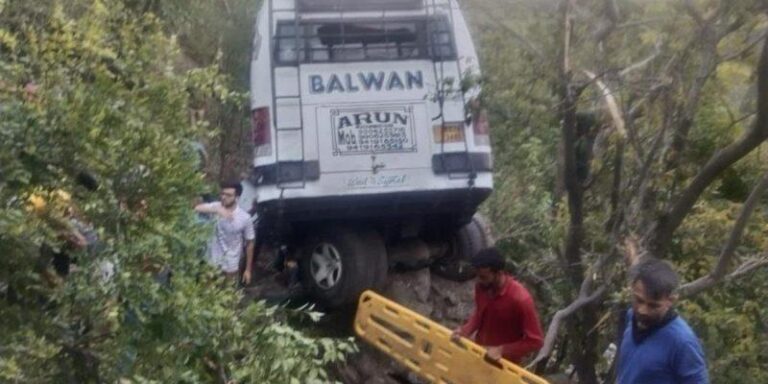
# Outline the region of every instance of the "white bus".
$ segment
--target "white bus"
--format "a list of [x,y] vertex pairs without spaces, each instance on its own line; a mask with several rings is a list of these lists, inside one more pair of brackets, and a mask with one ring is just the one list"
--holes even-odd
[[487,119],[478,106],[478,59],[466,22],[456,0],[264,0],[258,15],[251,70],[251,96],[253,136],[255,151],[249,182],[257,194],[261,241],[290,246],[300,260],[304,286],[320,301],[335,307],[356,300],[361,291],[381,285],[391,264],[386,256],[404,243],[422,242],[432,249],[432,259],[463,259],[483,245],[479,239],[480,225],[471,221],[478,207],[492,191],[492,162]]

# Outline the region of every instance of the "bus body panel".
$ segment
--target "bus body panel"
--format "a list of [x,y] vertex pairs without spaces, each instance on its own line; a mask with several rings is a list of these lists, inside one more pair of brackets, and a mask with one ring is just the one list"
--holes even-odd
[[[271,143],[254,149],[254,169],[274,167],[278,173],[284,163],[295,163],[307,175],[307,169],[316,169],[312,176],[279,182],[264,182],[263,177],[255,177],[253,181],[261,202],[334,196],[380,195],[384,198],[392,193],[457,191],[463,189],[480,189],[490,193],[493,183],[490,167],[490,148],[487,140],[478,142],[465,105],[480,92],[478,86],[469,87],[462,95],[460,79],[479,76],[478,59],[466,24],[456,1],[450,0],[451,12],[444,8],[443,18],[452,22],[452,37],[455,42],[455,58],[451,60],[410,59],[405,60],[332,62],[303,62],[293,66],[276,60],[278,26],[294,22],[294,0],[265,0],[257,18],[257,30],[251,67],[251,106],[254,111],[264,107],[269,111]],[[425,10],[344,12],[316,12],[300,15],[298,23],[326,23],[369,21],[383,16],[394,21],[425,18]],[[451,171],[437,172],[440,168],[451,169],[443,163],[445,154],[483,156],[480,169],[474,169],[474,165]],[[461,132],[461,139],[445,142],[442,125],[451,125]],[[437,98],[441,84],[454,90],[444,94],[442,107]],[[388,139],[383,141],[370,137],[384,131]],[[281,43],[295,46],[284,38]],[[286,51],[288,56],[303,54]],[[273,10],[287,10],[270,13],[270,1]],[[434,1],[445,5],[447,0]]]

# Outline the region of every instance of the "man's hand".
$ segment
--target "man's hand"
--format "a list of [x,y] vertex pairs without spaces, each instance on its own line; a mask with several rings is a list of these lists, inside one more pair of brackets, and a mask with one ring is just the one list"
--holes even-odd
[[502,348],[501,346],[498,346],[494,347],[487,347],[486,356],[491,360],[498,362],[502,359]]
[[250,269],[247,269],[243,272],[242,281],[245,286],[250,285],[252,276],[251,277],[252,274]]
[[462,331],[461,333],[461,328],[457,328],[453,330],[453,332],[450,337],[451,341],[456,342],[460,341],[460,340],[463,336]]
[[234,210],[229,210],[222,206],[217,204],[200,204],[195,207],[195,211],[202,214],[215,214],[225,219],[231,219],[234,214]]

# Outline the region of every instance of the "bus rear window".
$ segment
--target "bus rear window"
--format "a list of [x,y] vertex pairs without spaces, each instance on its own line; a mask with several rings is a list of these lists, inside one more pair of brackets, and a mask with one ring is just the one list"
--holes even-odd
[[364,21],[303,23],[296,26],[292,21],[280,22],[275,36],[276,62],[280,65],[293,65],[299,63],[318,63],[422,59],[449,60],[455,57],[451,32],[445,19],[436,19],[431,22],[424,20],[398,21]]
[[339,12],[344,11],[348,12],[353,11],[394,10],[414,10],[422,8],[424,4],[422,0],[297,0],[297,7],[300,12]]

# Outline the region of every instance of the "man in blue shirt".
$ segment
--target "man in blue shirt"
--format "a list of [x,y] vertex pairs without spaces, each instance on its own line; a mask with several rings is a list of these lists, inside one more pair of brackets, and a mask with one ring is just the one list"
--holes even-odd
[[628,312],[619,351],[617,375],[617,384],[705,384],[709,382],[705,359],[700,342],[690,327],[675,311],[673,307],[677,297],[675,292],[679,283],[678,276],[669,264],[657,259],[647,259],[640,262],[631,269],[630,278],[632,297],[632,308]]

